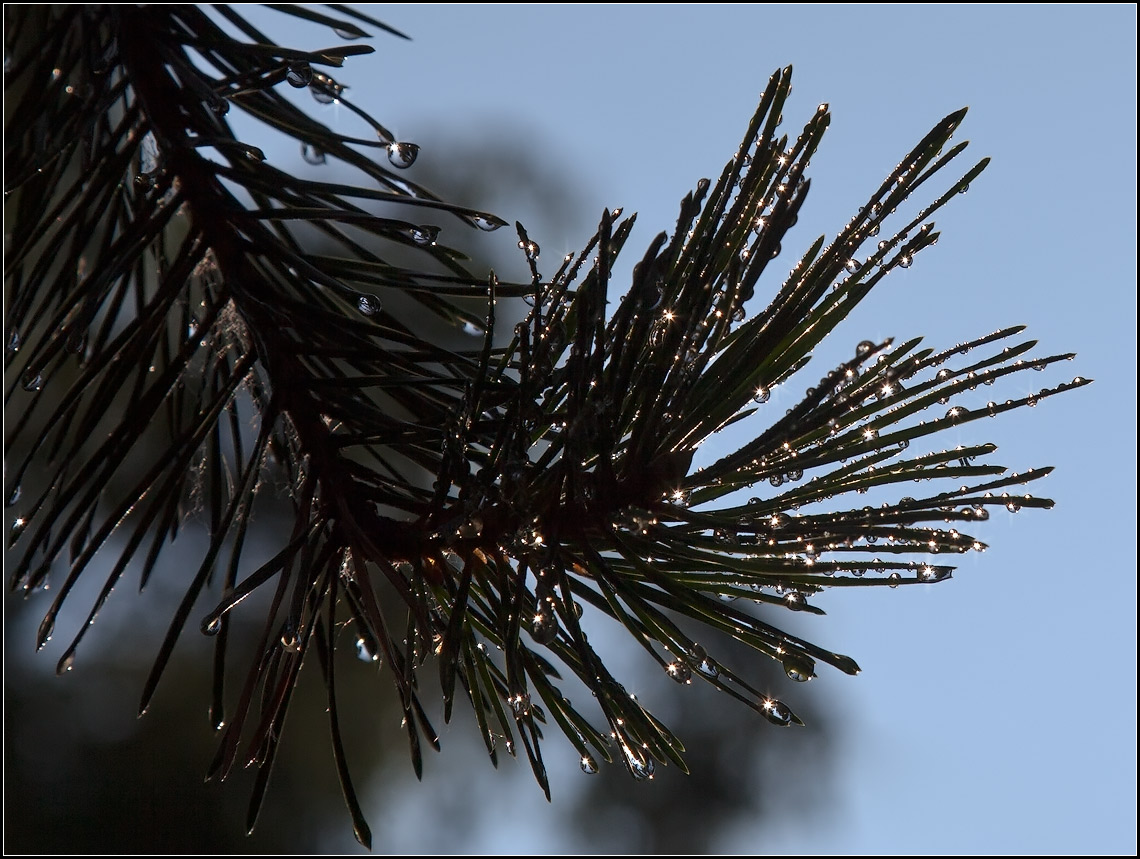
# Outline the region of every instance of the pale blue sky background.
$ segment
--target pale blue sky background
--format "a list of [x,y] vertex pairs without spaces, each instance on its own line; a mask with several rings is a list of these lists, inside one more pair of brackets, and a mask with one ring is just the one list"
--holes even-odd
[[[783,254],[756,292],[766,302],[784,272],[817,234],[838,230],[897,161],[939,118],[966,104],[971,110],[956,139],[970,139],[973,160],[989,154],[994,163],[973,188],[936,219],[943,238],[908,271],[895,273],[835,335],[844,347],[866,338],[922,336],[941,347],[1019,322],[1041,341],[1038,356],[1076,350],[1078,360],[1009,384],[1003,398],[1084,375],[1097,384],[992,422],[969,424],[944,443],[997,442],[996,460],[1014,470],[1053,464],[1057,472],[1027,491],[1057,499],[1055,510],[994,515],[979,536],[992,545],[986,554],[964,556],[954,580],[935,587],[820,595],[827,618],[813,618],[808,630],[822,643],[855,656],[865,671],[855,679],[828,672],[818,679],[844,719],[839,791],[823,825],[724,832],[718,849],[738,852],[999,853],[1136,851],[1136,7],[1086,6],[711,6],[387,6],[368,11],[414,37],[409,43],[376,34],[377,54],[353,60],[337,75],[355,100],[407,141],[441,126],[441,111],[469,145],[482,129],[504,125],[525,130],[554,170],[574,165],[589,212],[616,205],[641,214],[627,257],[638,256],[655,231],[673,228],[678,200],[701,176],[715,176],[733,152],[771,71],[791,63],[795,68],[785,127],[793,137],[820,101],[832,104],[833,123],[812,166],[813,191]],[[585,787],[566,746],[567,767],[555,766],[555,806],[548,806],[525,772],[505,803],[496,801],[503,779],[481,763],[443,753],[422,786],[413,781],[369,804],[380,851],[431,850],[433,841],[406,816],[430,804],[433,778],[472,779],[488,817],[465,844],[469,852],[573,851],[574,843],[552,840],[561,817],[557,796]],[[593,225],[569,235],[544,235],[535,211],[498,211],[506,219],[521,218],[551,257],[581,246]],[[311,48],[336,41],[280,18],[270,35]],[[330,105],[324,121],[352,126],[350,114]],[[449,155],[439,143],[421,153],[421,165]],[[787,391],[789,405],[818,373]],[[510,244],[514,232],[504,229],[492,238]]]

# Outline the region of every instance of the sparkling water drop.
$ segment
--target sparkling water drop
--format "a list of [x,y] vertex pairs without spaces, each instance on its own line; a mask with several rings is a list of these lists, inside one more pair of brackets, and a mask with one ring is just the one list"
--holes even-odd
[[6,501],[6,506],[11,507],[17,503],[22,493],[21,485],[17,483],[8,494]]
[[530,695],[525,693],[521,693],[511,697],[509,700],[514,714],[516,718],[524,718],[531,714],[531,702]]
[[419,145],[413,143],[403,142],[392,142],[387,146],[388,159],[392,165],[400,169],[405,169],[411,166],[417,159],[420,149]]
[[313,74],[313,78],[309,86],[312,95],[315,101],[322,104],[331,104],[339,98],[345,87],[327,75],[318,72]]
[[670,662],[666,667],[666,671],[670,678],[680,684],[690,684],[692,675],[691,670],[685,663],[678,661]]
[[910,267],[913,261],[913,257],[909,255],[904,255],[899,258],[898,266],[905,269]]
[[773,699],[764,699],[761,704],[761,712],[768,721],[775,725],[784,727],[789,726],[793,723],[794,715],[788,706],[779,700]]
[[936,567],[929,565],[925,565],[919,568],[919,580],[928,583],[932,583],[941,581],[950,577],[951,573],[950,569]]
[[11,548],[18,540],[27,527],[28,520],[23,517],[17,517],[13,522],[9,533],[8,542],[8,548]]
[[589,775],[596,774],[600,771],[597,763],[593,757],[589,755],[583,755],[580,760],[580,767],[583,772]]
[[14,326],[9,331],[8,337],[6,345],[6,350],[11,353],[15,353],[19,350],[21,343],[19,332]]
[[798,611],[802,610],[806,607],[807,603],[805,595],[800,591],[792,590],[785,595],[784,600],[785,606],[794,611]]
[[214,617],[204,624],[202,628],[203,633],[211,636],[216,635],[221,631],[222,625],[222,621],[221,617]]
[[308,142],[302,142],[301,147],[301,154],[304,161],[309,164],[314,165],[324,165],[327,161],[326,153],[313,144]]
[[490,232],[498,229],[507,223],[496,216],[485,213],[480,213],[472,216],[472,220],[476,227],[484,231]]
[[639,781],[652,779],[655,769],[655,763],[652,757],[647,757],[644,761],[630,749],[626,748],[625,753],[630,770],[634,778]]
[[758,386],[753,395],[753,401],[759,404],[766,403],[770,398],[771,390],[766,386],[762,384]]
[[188,322],[187,329],[187,339],[193,339],[198,336],[199,328],[199,322],[196,316],[191,315]]
[[891,573],[888,578],[888,583],[890,588],[896,588],[901,581],[901,575],[897,571]]
[[853,258],[849,258],[845,264],[846,271],[853,274],[857,272],[861,267],[859,261]]
[[415,244],[426,247],[435,245],[438,236],[440,231],[439,227],[431,225],[422,225],[412,228],[409,232],[410,237]]
[[64,655],[57,664],[56,673],[60,675],[72,670],[74,666],[75,657],[75,653],[71,652]]
[[550,611],[537,611],[534,616],[531,625],[531,636],[538,644],[547,645],[552,644],[558,635],[559,627],[557,619]]
[[25,391],[36,392],[41,391],[43,384],[42,374],[29,370],[24,375],[21,384]]
[[856,349],[856,354],[861,357],[869,354],[874,348],[874,342],[867,340],[865,340],[858,343]]
[[296,88],[303,88],[309,85],[313,79],[313,72],[309,63],[305,61],[298,61],[289,64],[286,76],[286,81],[292,86]]
[[533,262],[540,256],[540,247],[536,242],[528,240],[519,240],[518,247],[523,250],[526,256],[527,260]]
[[364,637],[359,637],[356,642],[355,646],[357,658],[365,662],[380,662],[380,656],[378,652],[374,652],[369,646],[368,643]]
[[795,653],[789,653],[783,657],[782,664],[786,675],[795,682],[805,682],[815,677],[815,661],[803,654]]
[[382,306],[380,301],[375,295],[369,294],[360,294],[358,297],[357,308],[360,313],[366,316],[372,316],[379,312]]

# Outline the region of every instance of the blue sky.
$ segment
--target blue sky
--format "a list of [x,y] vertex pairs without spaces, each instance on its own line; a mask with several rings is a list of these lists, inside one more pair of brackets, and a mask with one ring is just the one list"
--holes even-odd
[[[790,265],[817,234],[839,229],[900,158],[939,118],[966,104],[971,110],[956,139],[969,139],[974,160],[989,155],[994,162],[972,189],[936,218],[943,238],[908,271],[895,273],[834,336],[847,346],[864,339],[921,335],[943,347],[1011,324],[1026,324],[1041,356],[1075,350],[1078,359],[1031,381],[1050,386],[1080,374],[1097,384],[987,424],[971,423],[946,443],[997,442],[995,460],[1015,470],[1054,464],[1057,472],[1029,490],[1058,500],[1054,510],[994,515],[981,537],[992,545],[984,555],[965,557],[954,579],[940,586],[819,596],[828,614],[809,629],[821,642],[856,656],[865,671],[855,679],[829,674],[819,679],[844,720],[839,794],[824,825],[723,833],[721,850],[777,852],[948,853],[1130,853],[1136,850],[1136,254],[1136,14],[1134,6],[401,6],[368,10],[415,39],[407,43],[378,34],[375,55],[352,60],[337,78],[353,87],[350,95],[405,140],[440,126],[441,111],[469,144],[481,129],[514,127],[556,170],[575,167],[586,212],[617,205],[641,214],[630,257],[659,230],[673,228],[678,200],[703,176],[715,176],[733,152],[771,71],[791,63],[795,69],[785,128],[793,136],[822,101],[831,104],[833,123],[812,166],[812,193],[780,261]],[[544,834],[559,814],[528,784],[507,809],[493,808],[466,846],[472,852],[565,851]],[[432,849],[429,841],[401,841],[399,819],[425,798],[428,785],[375,803],[386,850]],[[593,228],[544,235],[542,209],[550,200],[502,217],[521,218],[551,255],[580,247]],[[330,41],[283,18],[270,34],[311,48]],[[507,812],[532,824],[505,830],[492,821]],[[422,152],[420,165],[449,156],[440,145]],[[574,783],[554,791],[582,789],[576,769],[557,776]],[[459,778],[472,761],[440,765]],[[324,121],[352,123],[330,105]],[[1024,396],[1020,380],[1004,396]]]

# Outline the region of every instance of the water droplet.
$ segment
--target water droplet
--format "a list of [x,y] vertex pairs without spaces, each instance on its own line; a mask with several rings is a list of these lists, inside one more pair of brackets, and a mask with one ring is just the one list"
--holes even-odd
[[534,616],[531,625],[531,636],[538,644],[547,645],[552,644],[558,635],[559,625],[556,617],[550,611],[537,611]]
[[417,159],[420,149],[419,145],[413,143],[403,142],[393,142],[387,147],[388,159],[392,165],[400,169],[405,169],[411,166]]
[[296,88],[302,88],[307,86],[313,81],[313,72],[309,63],[305,61],[299,61],[289,64],[286,76],[286,81],[292,86]]
[[7,351],[11,353],[15,353],[19,350],[21,343],[19,332],[14,326],[9,331],[6,347]]
[[1014,513],[1018,512],[1021,508],[1021,504],[1016,500],[1012,499],[1006,502],[1006,508],[1009,512]]
[[75,653],[71,652],[64,655],[57,664],[56,671],[57,674],[62,674],[73,669],[75,658]]
[[21,496],[22,490],[21,486],[18,482],[11,490],[8,495],[6,501],[6,506],[10,507],[16,504]]
[[309,164],[314,165],[324,165],[327,161],[326,154],[314,144],[307,142],[302,142],[301,147],[301,154],[304,161]]
[[770,723],[779,726],[790,726],[794,719],[794,715],[788,706],[779,700],[773,699],[766,699],[761,702],[761,712]]
[[732,317],[733,322],[740,323],[744,321],[746,317],[746,313],[743,307],[739,307],[734,310]]
[[472,220],[476,227],[484,231],[490,232],[498,229],[507,223],[496,216],[485,213],[480,213],[472,216]]
[[870,353],[874,348],[874,342],[867,340],[859,342],[856,348],[856,354],[859,356],[864,356]]
[[364,637],[359,637],[355,644],[357,658],[366,662],[380,662],[380,654],[370,649],[368,643]]
[[9,532],[8,545],[10,549],[18,540],[27,527],[28,520],[23,517],[18,517],[14,521]]
[[580,767],[583,772],[589,775],[595,774],[599,772],[599,768],[597,763],[593,757],[589,755],[583,755],[580,760]]
[[221,617],[214,617],[204,624],[202,628],[203,633],[211,636],[216,635],[221,631],[222,625],[222,621]]
[[849,258],[845,264],[845,269],[850,273],[856,273],[861,267],[859,261],[853,258]]
[[191,315],[188,322],[187,331],[187,339],[192,339],[198,336],[199,328],[199,322],[196,316]]
[[964,183],[957,193],[961,194],[966,194],[969,189],[969,183]]
[[337,100],[345,88],[329,76],[318,72],[313,74],[313,78],[310,84],[310,91],[315,101],[322,104],[330,104]]
[[782,664],[786,675],[795,682],[806,682],[815,676],[815,661],[804,654],[796,653],[789,653],[783,657]]
[[346,29],[335,27],[334,32],[340,37],[347,40],[352,40],[358,38],[360,34],[354,31],[350,31]]
[[691,684],[692,673],[688,665],[679,661],[670,662],[666,667],[666,671],[670,678],[680,684]]
[[518,244],[518,248],[523,250],[528,261],[534,261],[540,256],[540,247],[536,242],[527,240],[520,240]]
[[464,334],[475,337],[483,336],[484,330],[473,322],[468,321],[463,324],[462,329]]
[[624,748],[625,753],[628,765],[633,776],[637,781],[652,779],[655,769],[655,762],[652,757],[647,757],[643,760],[630,749]]
[[759,404],[766,403],[770,398],[771,393],[769,388],[763,385],[759,385],[753,395],[753,401]]
[[25,391],[36,392],[41,391],[43,384],[42,374],[29,370],[24,375],[21,384]]
[[410,230],[409,235],[413,242],[421,246],[433,246],[435,243],[440,231],[439,227],[431,225],[421,225]]
[[799,611],[804,609],[807,604],[805,595],[799,591],[793,590],[787,593],[784,598],[784,602],[787,607],[794,611]]
[[919,568],[919,580],[923,582],[932,583],[941,581],[950,577],[951,571],[946,568],[935,567],[931,565],[925,565]]
[[207,101],[208,107],[218,116],[224,116],[229,112],[230,106],[228,100],[218,95],[215,95]]
[[85,349],[86,345],[87,333],[85,329],[77,326],[68,331],[65,346],[66,351],[72,354],[81,354]]
[[896,588],[901,581],[901,575],[897,571],[891,573],[888,578],[888,583],[890,588]]
[[512,696],[508,699],[514,714],[516,718],[524,718],[531,714],[531,700],[529,694],[523,693]]
[[380,300],[375,295],[369,294],[360,294],[358,297],[357,308],[360,313],[366,316],[372,316],[380,311],[382,307]]
[[913,257],[909,255],[904,255],[899,258],[898,263],[899,267],[905,269],[910,267],[913,261]]

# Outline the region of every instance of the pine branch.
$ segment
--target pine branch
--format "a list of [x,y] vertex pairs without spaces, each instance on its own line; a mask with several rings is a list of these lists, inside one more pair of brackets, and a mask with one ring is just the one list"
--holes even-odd
[[[702,678],[781,727],[802,721],[709,651],[721,634],[780,662],[792,682],[812,679],[820,662],[854,675],[856,661],[781,630],[752,604],[823,614],[810,599],[828,587],[883,587],[944,581],[954,568],[932,557],[986,548],[970,531],[992,508],[1052,507],[1019,489],[1051,469],[1012,473],[987,461],[993,445],[912,454],[911,442],[1087,384],[1082,377],[977,411],[949,402],[961,393],[1074,356],[1026,357],[1036,344],[1011,327],[937,352],[920,341],[861,343],[783,415],[764,420],[772,388],[789,384],[840,321],[884,278],[938,241],[931,217],[985,170],[987,159],[943,180],[967,144],[949,144],[966,111],[939,121],[831,241],[815,241],[759,315],[745,310],[808,196],[807,167],[830,121],[822,104],[793,143],[779,133],[791,68],[773,74],[736,154],[715,183],[704,181],[683,200],[674,233],[656,236],[610,314],[611,274],[634,220],[606,210],[595,236],[548,280],[538,273],[539,244],[516,225],[531,282],[510,284],[470,272],[462,255],[438,243],[439,226],[374,215],[376,204],[401,203],[487,231],[505,225],[497,216],[445,202],[399,175],[419,151],[353,106],[342,85],[321,70],[372,50],[359,44],[304,53],[275,45],[230,7],[43,7],[8,11],[6,194],[13,239],[5,260],[9,449],[16,452],[6,494],[18,511],[8,545],[19,548],[9,585],[30,594],[68,565],[38,633],[40,648],[53,636],[61,606],[100,550],[117,557],[88,617],[58,664],[71,670],[85,632],[144,544],[143,585],[195,502],[209,521],[209,543],[174,615],[139,704],[145,712],[188,621],[216,640],[212,720],[222,734],[210,775],[225,779],[237,762],[261,765],[248,820],[254,826],[295,685],[311,647],[325,682],[335,761],[359,841],[370,844],[340,735],[334,654],[346,639],[393,678],[418,776],[424,743],[440,748],[417,689],[423,668],[438,670],[447,722],[458,694],[470,703],[492,762],[521,746],[543,791],[542,727],[554,721],[590,772],[617,758],[635,778],[650,778],[659,763],[685,768],[682,743],[622,687],[582,629],[585,611],[613,618],[679,684]],[[297,141],[310,163],[336,158],[364,173],[365,187],[305,180],[274,167],[225,120],[231,104]],[[247,534],[273,480],[288,482],[292,524],[277,553],[259,565],[247,557]],[[479,349],[454,351],[423,337],[382,298],[399,292],[424,311],[484,332]],[[281,85],[345,105],[373,130],[375,140],[337,134],[296,108]],[[234,690],[230,628],[249,595],[268,593],[259,639]],[[692,468],[697,447],[724,427],[746,418],[761,428],[750,443],[702,468]],[[403,35],[346,7],[275,7],[355,39],[368,35],[344,16]],[[851,496],[936,478],[939,490],[871,508]],[[495,340],[496,301],[524,297],[531,309],[506,343]],[[563,670],[593,693],[604,728],[562,694]],[[931,201],[914,220],[897,225],[896,209],[918,192]],[[307,250],[315,234],[338,246],[335,254]],[[456,303],[472,297],[486,303],[483,318]]]

